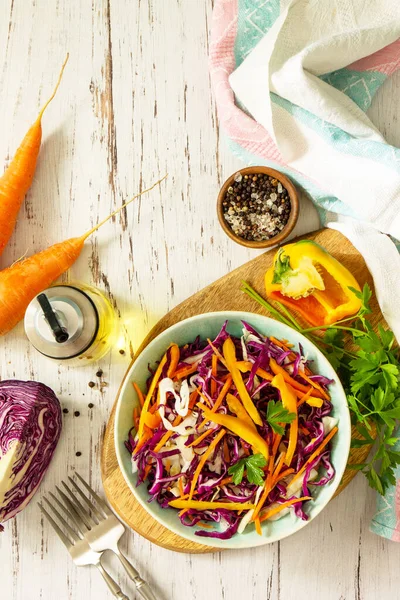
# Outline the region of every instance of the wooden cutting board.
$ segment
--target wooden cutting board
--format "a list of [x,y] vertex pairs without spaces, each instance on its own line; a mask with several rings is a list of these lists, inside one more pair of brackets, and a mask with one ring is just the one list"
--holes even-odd
[[[185,318],[211,311],[238,310],[268,314],[261,306],[239,290],[242,280],[247,281],[260,295],[264,296],[264,273],[271,266],[275,250],[271,250],[240,267],[192,296],[172,310],[161,319],[146,337],[138,351],[137,356],[149,342],[165,329]],[[101,468],[103,484],[108,500],[119,515],[131,528],[151,541],[165,548],[181,552],[201,553],[217,550],[211,547],[189,541],[171,532],[153,519],[134,498],[127,485],[118,466],[114,445],[114,425],[115,403],[106,428],[103,442]],[[324,229],[305,236],[319,243],[331,253],[351,271],[362,286],[366,281],[373,290],[373,283],[362,256],[342,234],[334,230]],[[350,451],[349,464],[364,462],[369,452],[369,447],[358,448]],[[373,311],[372,319],[373,325],[384,322],[374,294],[371,304]],[[346,469],[337,495],[346,487],[356,474],[355,470]]]

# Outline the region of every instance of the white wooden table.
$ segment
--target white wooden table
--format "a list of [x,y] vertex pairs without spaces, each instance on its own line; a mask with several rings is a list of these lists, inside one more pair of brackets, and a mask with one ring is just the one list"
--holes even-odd
[[[84,231],[140,189],[169,171],[168,183],[142,199],[91,238],[70,277],[95,284],[109,295],[123,322],[124,332],[118,347],[98,365],[77,369],[58,367],[30,349],[21,325],[0,342],[0,378],[37,379],[52,387],[69,413],[64,415],[64,429],[57,453],[38,494],[24,512],[6,526],[0,537],[0,596],[2,600],[95,600],[112,598],[95,568],[75,568],[61,543],[40,516],[37,502],[67,474],[77,470],[100,490],[99,461],[102,433],[131,352],[161,315],[191,294],[255,255],[230,241],[218,227],[214,205],[222,179],[241,165],[227,150],[218,127],[207,66],[212,0],[54,0],[0,0],[0,160],[7,163],[52,88],[67,50],[71,55],[59,93],[43,118],[44,139],[35,181],[26,199],[15,234],[0,263],[4,267],[23,255]],[[290,539],[256,550],[195,556],[175,554],[155,546],[129,531],[124,538],[125,549],[141,571],[154,585],[160,600],[340,600],[400,599],[400,546],[370,534],[368,527],[374,508],[374,495],[359,476],[340,497],[332,502],[319,518]],[[400,76],[385,84],[370,113],[391,142],[400,143],[400,127],[396,120],[399,108]],[[317,228],[318,220],[312,207],[304,204],[297,233]],[[117,561],[111,558],[108,563],[125,591],[133,598],[134,592]],[[95,374],[99,365],[104,372],[102,387]]]

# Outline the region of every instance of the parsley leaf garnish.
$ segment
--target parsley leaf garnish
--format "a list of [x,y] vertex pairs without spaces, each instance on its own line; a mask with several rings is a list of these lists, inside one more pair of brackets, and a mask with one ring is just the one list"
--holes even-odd
[[284,427],[282,427],[282,424],[287,424],[292,422],[296,417],[295,413],[290,413],[283,405],[281,401],[269,400],[267,407],[267,420],[269,424],[275,433],[282,435],[284,434]]
[[248,482],[260,486],[264,485],[264,473],[262,468],[266,466],[267,462],[265,458],[262,454],[255,454],[247,457],[243,457],[228,469],[228,473],[232,476],[232,480],[235,485],[239,485],[242,481],[244,475],[244,471],[246,468],[246,475]]

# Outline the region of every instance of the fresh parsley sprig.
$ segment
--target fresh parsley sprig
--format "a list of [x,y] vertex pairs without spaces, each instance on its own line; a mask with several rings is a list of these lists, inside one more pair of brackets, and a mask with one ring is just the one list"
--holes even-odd
[[281,401],[269,400],[267,407],[267,420],[269,424],[275,433],[282,435],[284,434],[284,427],[281,425],[291,423],[296,417],[295,413],[290,413],[283,405]]
[[[361,439],[352,439],[352,446],[374,445],[367,462],[348,467],[362,471],[367,478],[370,486],[383,494],[389,485],[395,483],[395,468],[400,462],[400,453],[393,448],[398,439],[392,434],[400,418],[400,369],[399,352],[393,332],[380,326],[375,332],[368,318],[371,313],[370,302],[373,293],[366,283],[361,291],[349,288],[361,300],[361,307],[357,314],[330,325],[318,327],[302,328],[296,319],[277,301],[273,306],[263,298],[244,281],[242,288],[244,292],[259,303],[278,319],[302,333],[321,349],[337,372],[345,389],[353,421]],[[282,263],[282,271],[288,266]]]
[[239,459],[235,464],[228,468],[228,473],[232,476],[232,480],[235,485],[238,485],[242,482],[245,470],[247,479],[251,483],[260,486],[264,485],[264,473],[262,468],[266,466],[267,462],[265,458],[262,454],[255,454]]

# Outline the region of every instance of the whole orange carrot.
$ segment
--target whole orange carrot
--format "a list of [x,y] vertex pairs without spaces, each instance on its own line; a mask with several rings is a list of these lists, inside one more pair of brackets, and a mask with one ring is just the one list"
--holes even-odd
[[41,110],[36,120],[28,131],[8,167],[0,179],[0,255],[1,255],[14,229],[20,207],[25,196],[32,183],[35,171],[41,143],[42,135],[42,129],[41,122],[43,114],[47,107],[54,97],[59,86],[66,63],[68,59],[68,53],[62,68],[56,86],[51,96]]
[[97,225],[80,237],[75,237],[54,245],[34,255],[14,264],[0,272],[0,335],[7,333],[22,319],[28,306],[32,299],[70,268],[79,256],[83,248],[85,240],[95,231],[113,216],[119,212],[127,205],[138,197],[151,190],[163,180],[165,176],[151,187],[132,198]]

